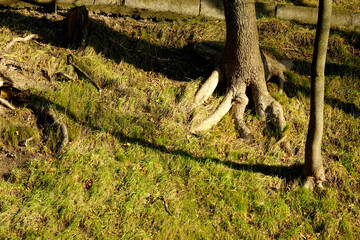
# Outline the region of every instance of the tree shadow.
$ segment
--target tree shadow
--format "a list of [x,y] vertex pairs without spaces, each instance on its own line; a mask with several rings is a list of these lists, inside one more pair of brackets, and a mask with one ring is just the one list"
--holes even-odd
[[[183,81],[187,81],[208,75],[212,66],[207,62],[200,58],[194,53],[190,43],[181,48],[166,47],[150,43],[150,40],[138,39],[134,31],[131,36],[119,32],[109,27],[102,21],[90,18],[90,25],[86,45],[91,46],[98,53],[103,54],[105,58],[111,59],[118,63],[122,61],[135,66],[140,69],[160,73],[172,80]],[[26,32],[37,34],[40,38],[40,41],[57,47],[68,48],[64,35],[64,21],[51,19],[44,17],[40,17],[26,16],[3,7],[1,10],[3,11],[0,21],[0,26],[5,26],[17,34],[22,35]],[[191,42],[193,36],[189,36],[188,42]]]
[[21,0],[21,2],[27,3],[36,6],[40,8],[37,10],[41,10],[47,12],[54,12],[56,8],[56,6],[57,0],[53,0],[45,2],[43,2],[35,0]]
[[[256,164],[238,163],[226,160],[221,160],[217,158],[209,157],[196,157],[187,151],[180,149],[169,149],[168,147],[148,141],[139,137],[130,136],[119,130],[115,130],[113,131],[106,131],[107,134],[110,134],[118,140],[120,144],[123,143],[127,143],[139,145],[143,147],[152,149],[167,154],[185,157],[193,161],[200,163],[205,163],[210,162],[223,165],[231,169],[239,171],[245,171],[262,174],[274,177],[278,177],[287,181],[285,182],[291,182],[301,177],[302,165],[296,164],[290,166],[278,165],[269,165],[257,163]],[[33,105],[42,106],[46,106],[51,105],[58,111],[66,115],[73,121],[84,127],[90,128],[91,130],[105,133],[104,130],[81,120],[75,114],[64,107],[50,100],[40,96],[35,95],[31,95],[32,103]]]
[[[325,103],[357,118],[360,118],[360,110],[354,103],[348,102],[344,102],[338,98],[326,97],[325,95],[324,101]],[[349,73],[360,76],[360,68],[355,67],[345,66],[331,63],[326,65],[325,75],[330,76],[339,76],[343,77],[348,75]],[[310,84],[305,85],[300,83],[296,83],[293,81],[287,81],[285,85],[284,91],[288,97],[295,97],[299,95],[299,92],[305,96],[310,98],[311,93]],[[305,75],[302,71],[298,74]],[[303,65],[307,63],[302,62]],[[308,75],[309,73],[305,74]]]
[[[203,59],[193,55],[192,51],[185,47],[180,49],[163,47],[152,44],[144,40],[139,40],[120,33],[109,27],[101,21],[91,19],[91,25],[92,32],[88,44],[92,46],[97,53],[102,53],[105,57],[113,60],[118,63],[124,61],[146,71],[154,71],[163,74],[169,78],[174,80],[195,79],[209,73],[212,67],[209,68]],[[235,170],[244,171],[248,171],[286,179],[286,181],[294,180],[300,176],[301,168],[299,165],[290,166],[274,165],[237,163],[229,161],[223,161],[217,158],[196,157],[184,150],[180,149],[176,149],[170,150],[165,146],[149,142],[141,138],[129,136],[121,131],[113,131],[109,133],[123,143],[132,143],[157,150],[163,153],[177,155],[185,157],[197,162],[204,163],[210,161],[217,164],[221,164]],[[11,11],[4,11],[0,20],[0,26],[6,26],[12,31],[20,35],[26,32],[34,33],[39,35],[43,43],[47,43],[57,47],[67,47],[62,38],[63,21],[50,20],[44,17],[41,18],[28,16]],[[62,106],[40,96],[31,95],[32,104],[51,105],[74,121],[93,130],[100,131],[105,131],[98,127],[82,121],[73,113]]]

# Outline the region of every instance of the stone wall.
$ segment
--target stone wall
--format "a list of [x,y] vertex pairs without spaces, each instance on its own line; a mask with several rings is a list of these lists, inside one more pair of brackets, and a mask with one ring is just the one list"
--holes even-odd
[[[222,0],[0,0],[0,4],[9,5],[14,5],[22,3],[30,3],[41,6],[53,4],[60,5],[65,4],[68,6],[76,6],[85,5],[90,6],[99,5],[97,6],[105,5],[114,7],[119,6],[130,8],[144,9],[156,12],[171,12],[185,15],[210,17],[224,19],[224,8]],[[298,21],[298,22],[310,24],[316,24],[318,11],[317,8],[315,8],[289,5],[287,4],[265,3],[256,3],[257,17],[276,17],[281,19]],[[351,26],[360,27],[360,14],[334,11],[332,19],[332,25]]]

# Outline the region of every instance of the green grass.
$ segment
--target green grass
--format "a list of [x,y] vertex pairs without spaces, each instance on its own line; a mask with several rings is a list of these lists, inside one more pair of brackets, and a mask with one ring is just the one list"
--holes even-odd
[[[327,180],[325,190],[310,193],[304,190],[299,179],[300,166],[303,162],[310,101],[310,82],[308,77],[315,31],[314,27],[271,19],[262,19],[259,23],[261,46],[277,56],[286,56],[294,60],[296,67],[288,73],[285,94],[275,93],[273,84],[269,85],[271,92],[283,106],[291,134],[288,139],[293,151],[290,155],[276,144],[276,135],[263,133],[266,125],[250,112],[246,119],[255,136],[255,143],[247,143],[239,138],[230,115],[226,115],[215,127],[199,136],[190,135],[187,131],[191,102],[200,83],[211,71],[213,65],[205,63],[192,54],[187,44],[197,41],[225,41],[225,22],[195,19],[154,22],[95,17],[87,48],[77,51],[59,47],[53,39],[47,22],[28,13],[4,11],[0,23],[1,48],[13,38],[27,32],[42,34],[44,44],[18,43],[12,51],[11,57],[20,58],[37,68],[40,63],[50,69],[75,73],[66,63],[67,54],[72,53],[78,63],[90,73],[104,90],[100,93],[82,77],[73,82],[61,81],[47,90],[31,89],[30,96],[31,104],[42,104],[51,107],[68,127],[70,143],[65,153],[55,158],[53,154],[57,139],[57,131],[42,132],[36,124],[21,124],[21,113],[29,111],[27,106],[6,117],[0,118],[1,144],[14,149],[23,137],[35,136],[35,141],[27,148],[39,151],[23,166],[14,169],[8,179],[0,181],[0,239],[32,239],[36,238],[63,239],[175,239],[267,239],[271,238],[290,239],[359,239],[360,227],[360,178],[359,61],[359,32],[348,29],[333,29],[331,34],[326,83],[323,152]],[[221,92],[202,111],[203,115],[211,111],[221,99]],[[42,148],[38,147],[46,133],[50,136]],[[168,205],[168,213],[162,198]]]

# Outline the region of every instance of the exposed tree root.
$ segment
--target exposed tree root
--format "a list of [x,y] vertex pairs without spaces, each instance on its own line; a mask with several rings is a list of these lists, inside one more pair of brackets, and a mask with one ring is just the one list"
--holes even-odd
[[194,101],[194,107],[196,107],[204,103],[212,94],[215,90],[219,82],[219,70],[214,70],[210,76],[205,82],[199,90],[196,95]]
[[54,72],[53,76],[50,77],[53,78],[58,78],[62,76],[66,78],[71,81],[74,81],[74,78],[68,74],[60,71],[55,73]]
[[307,177],[306,178],[304,182],[304,187],[309,190],[312,191],[316,188],[323,189],[324,187],[322,183],[323,183],[324,179],[322,180],[314,178],[316,177],[309,176]]
[[[23,74],[23,71],[33,74],[35,73],[34,69],[24,63],[13,60],[6,59],[4,56],[12,47],[16,42],[26,42],[39,37],[35,34],[31,34],[23,38],[19,37],[15,38],[8,44],[3,48],[2,55],[0,52],[0,88],[4,88],[15,89],[21,92],[33,87],[38,87],[45,88],[49,87],[48,82],[44,81],[35,81],[27,76]],[[52,124],[58,128],[60,133],[60,138],[55,151],[58,154],[62,153],[65,147],[68,143],[68,133],[66,125],[61,121],[57,118],[54,112],[45,107],[36,108],[35,106],[35,111],[38,115],[38,119],[43,122]],[[53,76],[58,75],[62,75],[69,78],[69,76],[64,73],[60,72],[54,74],[50,77],[47,70],[41,67],[41,72],[46,78],[50,80]],[[16,108],[6,100],[0,97],[0,104],[4,105],[9,108],[13,110]],[[21,147],[22,146],[26,146],[28,142],[34,138],[29,138],[19,143]]]
[[7,100],[0,97],[0,103],[5,106],[11,109],[11,110],[15,110],[16,108],[9,102]]
[[[190,132],[193,133],[210,129],[214,125],[232,108],[235,124],[241,137],[244,138],[254,138],[250,130],[244,120],[245,110],[249,100],[245,92],[246,92],[247,84],[237,81],[236,87],[233,83],[229,89],[225,97],[215,111],[203,121],[199,124],[195,125],[191,122]],[[271,97],[267,90],[266,82],[256,81],[251,86],[252,93],[255,104],[255,108],[257,113],[262,119],[269,118],[279,127],[282,137],[284,137],[284,131],[286,124],[282,107],[276,100]],[[293,63],[289,60],[285,60],[279,61],[272,56],[264,52],[261,52],[261,58],[263,62],[265,77],[266,81],[273,77],[278,77],[279,92],[283,90],[285,81],[284,72],[293,67]],[[223,70],[218,63],[216,68],[195,95],[194,104],[194,108],[202,104],[212,95],[220,81],[220,77],[223,76]],[[210,47],[204,46],[201,44],[197,44],[193,47],[198,54],[208,59],[205,55],[209,54],[211,58],[219,58],[220,53]]]
[[66,125],[58,119],[53,111],[48,109],[47,107],[39,107],[41,108],[37,109],[39,117],[46,123],[54,124],[59,129],[60,133],[60,139],[56,147],[56,153],[59,154],[63,152],[65,148],[69,141],[68,138],[68,133]]
[[325,172],[323,166],[321,165],[320,167],[316,168],[316,163],[312,163],[314,164],[311,169],[309,166],[305,166],[303,172],[304,183],[304,187],[307,189],[312,190],[316,187],[322,189],[323,187],[322,183],[326,180],[325,176]]
[[18,37],[14,38],[11,42],[4,47],[3,52],[6,53],[8,52],[13,45],[17,42],[25,42],[30,41],[30,40],[39,38],[39,36],[35,34],[31,34],[23,38],[22,37]]
[[[232,88],[228,91],[225,97],[214,112],[198,125],[191,124],[190,131],[193,134],[200,131],[208,130],[220,120],[231,108],[233,109],[235,124],[242,138],[252,138],[253,136],[251,133],[244,120],[245,109],[249,101],[248,97],[246,95],[246,85],[244,82],[241,86],[237,86],[236,91]],[[252,84],[252,91],[255,102],[255,107],[256,111],[261,118],[264,119],[268,117],[278,126],[282,134],[286,126],[286,122],[284,116],[282,106],[274,99],[268,93],[265,82],[259,86]],[[216,88],[206,86],[205,90],[201,88],[194,99],[206,100],[206,96],[210,96],[210,91],[212,91]],[[210,83],[218,82],[213,79],[208,80],[204,83],[210,85]],[[194,104],[198,105],[199,101]],[[201,94],[201,96],[197,95]]]
[[249,100],[246,94],[246,86],[247,85],[243,84],[240,89],[238,97],[234,99],[233,108],[231,109],[233,109],[235,124],[236,127],[239,132],[241,138],[249,139],[254,137],[253,136],[250,130],[244,120],[245,111],[246,107],[248,104]]
[[190,132],[193,133],[210,129],[213,125],[214,125],[231,109],[234,92],[230,90],[217,108],[213,114],[208,117],[200,124],[195,126],[192,124],[190,128]]
[[272,77],[276,77],[278,80],[277,85],[278,83],[279,92],[283,92],[284,88],[285,79],[284,72],[288,70],[288,69],[292,69],[294,66],[293,62],[287,59],[280,60],[280,61],[268,53],[261,51],[261,55],[264,66],[265,77],[266,81],[270,80]]
[[[290,70],[294,67],[294,63],[290,60],[285,58],[283,59],[278,59],[271,54],[265,51],[261,50],[261,56],[263,63],[266,82],[267,81],[274,77],[277,78],[277,82],[280,93],[284,90],[284,84],[286,79],[283,72]],[[194,51],[201,57],[209,61],[214,61],[217,66],[216,69],[220,77],[223,70],[221,66],[223,54],[222,53],[222,49],[213,46],[209,46],[205,43],[196,42],[193,47]],[[209,78],[213,78],[212,74]]]

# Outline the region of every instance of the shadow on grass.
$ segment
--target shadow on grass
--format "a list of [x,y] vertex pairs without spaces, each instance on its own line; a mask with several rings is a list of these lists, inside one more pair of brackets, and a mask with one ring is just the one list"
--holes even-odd
[[[165,146],[150,142],[145,140],[138,137],[129,136],[125,134],[121,131],[111,131],[105,133],[110,133],[114,137],[118,139],[119,143],[127,143],[139,145],[146,148],[150,148],[161,152],[167,154],[176,155],[181,156],[200,163],[204,163],[211,162],[217,164],[221,164],[231,169],[242,171],[246,171],[255,173],[259,173],[270,176],[277,177],[284,179],[288,182],[294,181],[296,179],[300,178],[302,169],[302,165],[295,164],[291,166],[277,165],[254,164],[240,163],[225,160],[225,162],[217,158],[201,157],[195,157],[190,153],[181,149],[174,149],[170,150]],[[64,107],[55,103],[52,101],[39,96],[32,95],[30,96],[32,104],[39,106],[48,105],[54,106],[57,111],[61,112],[69,117],[73,121],[78,123],[95,131],[105,132],[106,131],[96,126],[92,125],[87,122],[81,121],[76,115],[76,114],[68,110]]]
[[[183,81],[187,79],[195,79],[209,73],[205,65],[198,60],[187,47],[181,48],[170,48],[158,46],[147,41],[128,36],[112,29],[102,22],[97,20],[91,19],[92,24],[88,44],[92,46],[97,53],[103,54],[106,58],[111,59],[118,63],[124,61],[146,71],[152,71],[160,73],[171,79]],[[301,172],[301,167],[297,165],[291,166],[255,164],[236,163],[229,161],[222,161],[216,158],[201,158],[193,156],[188,152],[178,149],[170,152],[165,146],[150,143],[143,139],[128,136],[121,132],[114,131],[111,134],[122,142],[127,142],[134,143],[166,153],[187,157],[192,160],[203,163],[209,161],[226,166],[233,169],[255,172],[278,177],[288,180],[292,180],[299,177]],[[63,22],[50,20],[46,18],[31,17],[10,11],[4,11],[0,19],[0,26],[5,26],[17,34],[21,35],[25,32],[35,33],[39,35],[44,43],[48,43],[54,46],[62,47],[66,46],[63,40]],[[67,110],[63,107],[47,100],[38,98],[34,100],[55,106],[57,110],[62,112],[68,116],[74,121],[78,122],[82,125],[98,131],[103,131],[96,127],[80,121],[75,115]],[[327,99],[328,103],[333,104],[348,113],[359,115],[359,110],[353,103],[345,103],[335,99]],[[341,73],[348,71],[354,71],[358,73],[360,69],[340,65],[336,65],[332,68],[335,75],[341,67]],[[293,83],[289,82],[285,90],[290,92],[290,89],[297,88],[305,93],[309,97],[310,90],[300,85],[297,86]],[[344,67],[348,67],[348,70],[344,71]]]
[[[118,63],[123,61],[135,66],[146,71],[158,72],[173,80],[182,81],[189,81],[189,79],[195,79],[205,76],[211,72],[212,66],[198,57],[193,52],[191,47],[176,48],[166,47],[153,44],[146,40],[137,38],[138,34],[142,34],[139,30],[134,28],[131,36],[124,34],[109,27],[102,21],[90,18],[90,25],[86,45],[91,46],[97,53],[101,53],[106,58],[111,59]],[[59,20],[52,19],[49,17],[41,17],[27,16],[0,6],[1,11],[0,26],[6,27],[17,34],[22,35],[26,32],[37,34],[42,42],[58,47],[67,48],[63,31],[64,27],[64,22]],[[189,35],[186,41],[191,42],[193,36]],[[146,30],[145,22],[144,27],[141,31]]]
[[[211,72],[213,68],[212,64],[205,61],[194,53],[189,47],[179,48],[172,48],[164,47],[152,44],[145,40],[138,39],[134,36],[131,37],[114,30],[101,21],[91,19],[91,26],[87,44],[93,47],[96,52],[103,54],[106,58],[111,59],[118,63],[124,61],[146,71],[151,71],[160,73],[173,80],[184,81],[189,81],[189,79],[195,79],[206,76]],[[0,20],[0,26],[5,26],[17,34],[22,35],[26,32],[38,34],[43,42],[59,47],[66,47],[63,35],[63,21],[50,20],[44,17],[31,17],[12,11],[8,11],[3,7]],[[343,76],[350,73],[360,76],[360,68],[346,65],[329,63],[326,68],[326,75],[334,75]],[[359,109],[352,103],[347,103],[337,99],[332,99],[326,98],[325,102],[359,118],[360,113]],[[310,97],[310,89],[292,82],[288,81],[285,85],[285,91],[290,97],[295,96],[297,91],[303,92],[306,96]],[[302,75],[309,75],[311,67],[309,62],[301,61],[295,61],[295,71]],[[352,32],[346,35],[346,39],[360,42],[360,36]]]
[[[325,103],[333,107],[337,108],[347,114],[349,114],[357,118],[360,118],[360,109],[353,103],[349,102],[345,102],[337,98],[331,98],[325,96]],[[352,74],[360,77],[360,68],[345,66],[329,63],[326,67],[326,75],[344,76],[348,74]],[[311,93],[310,84],[305,85],[300,83],[295,83],[294,81],[288,80],[285,85],[285,92],[289,97],[293,97],[298,96],[299,91],[305,96],[310,98]],[[304,73],[298,73],[304,75]]]

